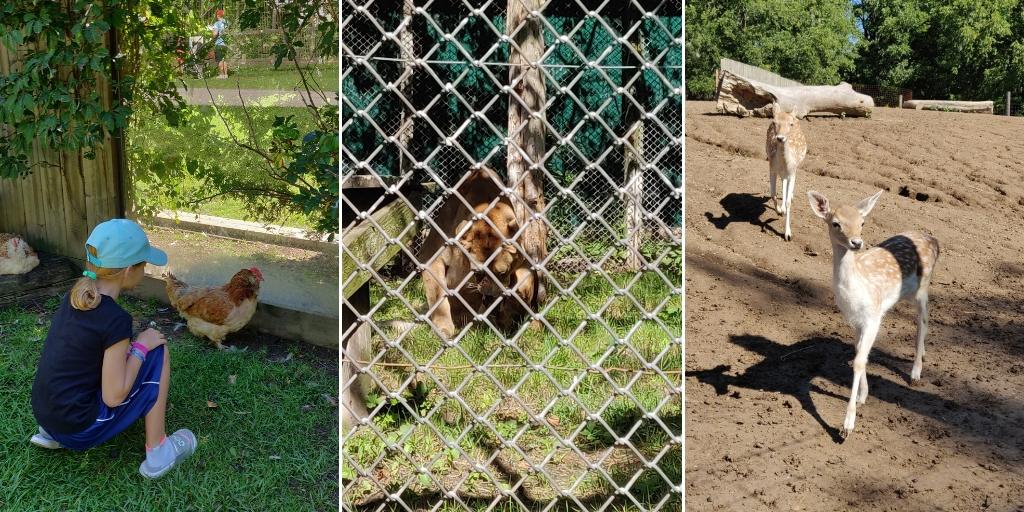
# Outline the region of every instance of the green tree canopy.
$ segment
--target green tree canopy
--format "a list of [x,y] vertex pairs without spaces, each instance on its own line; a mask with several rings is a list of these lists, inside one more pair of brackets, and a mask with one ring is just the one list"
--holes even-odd
[[696,0],[686,4],[686,89],[689,98],[709,98],[714,92],[713,74],[722,56],[765,68],[788,78],[811,84],[835,84],[852,72],[859,33],[854,23],[852,6],[848,0]]
[[841,80],[910,89],[916,97],[935,99],[1001,100],[1007,90],[1017,95],[1024,93],[1024,0],[697,0],[686,4],[687,93],[689,98],[709,98],[714,94],[713,72],[722,56],[760,66],[792,79],[811,84],[834,84]]
[[890,86],[908,88],[917,96],[932,99],[998,99],[1007,90],[1022,91],[1021,80],[1024,76],[1024,0],[855,0],[854,11],[858,24],[864,30],[856,64],[858,80]]

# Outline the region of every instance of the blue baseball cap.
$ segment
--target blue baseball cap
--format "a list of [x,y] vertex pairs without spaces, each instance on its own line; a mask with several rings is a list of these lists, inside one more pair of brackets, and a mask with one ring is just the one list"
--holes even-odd
[[148,238],[143,230],[136,222],[126,219],[111,219],[100,224],[95,227],[87,240],[86,244],[95,248],[99,257],[93,257],[86,248],[86,256],[88,261],[97,267],[104,268],[125,268],[142,262],[146,262],[159,266],[166,265],[168,259],[165,252],[150,245]]

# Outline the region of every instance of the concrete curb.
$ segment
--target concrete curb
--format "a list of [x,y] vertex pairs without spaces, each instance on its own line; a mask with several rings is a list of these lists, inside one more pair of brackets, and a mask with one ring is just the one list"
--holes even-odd
[[176,220],[172,212],[161,212],[146,222],[154,226],[198,232],[239,240],[259,242],[320,252],[335,255],[339,255],[339,243],[306,238],[302,229],[275,226],[268,228],[256,223],[203,215],[196,215],[189,213],[181,214]]

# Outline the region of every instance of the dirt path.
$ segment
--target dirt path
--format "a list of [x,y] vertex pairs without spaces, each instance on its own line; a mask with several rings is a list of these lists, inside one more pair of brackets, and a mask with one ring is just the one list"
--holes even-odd
[[295,107],[304,107],[311,102],[317,106],[321,106],[326,103],[337,104],[337,93],[328,91],[326,101],[314,91],[312,96],[305,91],[242,89],[208,89],[204,87],[189,88],[179,88],[178,91],[188,104],[197,105],[211,105],[215,103],[220,106],[241,106],[243,102],[247,105],[261,104],[268,106]]
[[[768,166],[764,158],[764,136],[768,120],[715,116],[713,103],[691,102],[686,105],[686,290],[687,294],[686,465],[687,510],[1024,511],[1024,184],[1024,118],[877,109],[872,119],[815,118],[803,124],[811,149],[798,177],[793,206],[793,242],[785,243],[779,234],[784,220],[766,203]],[[931,329],[921,386],[908,385],[916,329],[912,304],[901,304],[885,318],[868,363],[870,397],[858,410],[857,431],[843,443],[838,441],[852,374],[852,331],[838,315],[831,293],[831,250],[823,222],[810,212],[805,192],[816,188],[835,202],[852,203],[880,188],[886,189],[863,231],[866,242],[876,243],[903,230],[918,229],[933,233],[943,245],[931,290]]]

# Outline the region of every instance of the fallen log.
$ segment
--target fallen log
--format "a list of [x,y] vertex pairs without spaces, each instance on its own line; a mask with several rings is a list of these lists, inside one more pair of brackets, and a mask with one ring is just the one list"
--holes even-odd
[[785,110],[802,119],[808,114],[825,112],[854,117],[869,117],[874,106],[873,100],[870,96],[858,93],[848,83],[843,82],[835,86],[791,86],[787,87],[770,85],[723,70],[719,70],[716,99],[718,112],[733,114],[740,116],[773,117],[772,103],[777,102]]
[[903,108],[907,109],[924,110],[931,110],[955,112],[970,113],[986,113],[990,114],[994,113],[994,101],[963,101],[941,100],[909,100],[903,102]]

